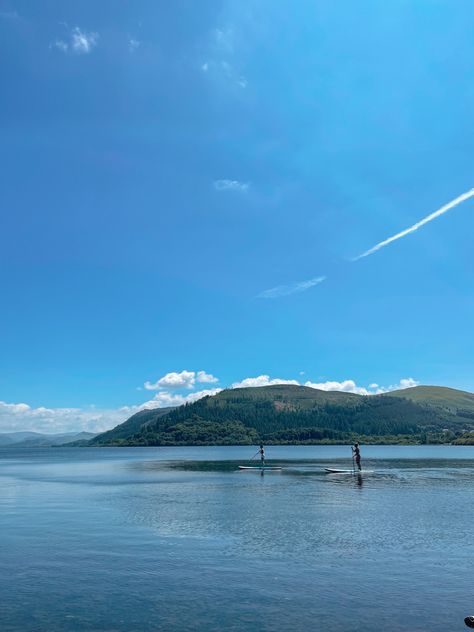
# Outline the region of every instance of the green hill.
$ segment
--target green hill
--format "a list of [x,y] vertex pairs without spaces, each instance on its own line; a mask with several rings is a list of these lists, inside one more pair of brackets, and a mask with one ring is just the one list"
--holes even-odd
[[132,415],[129,419],[110,430],[100,434],[93,438],[88,445],[113,445],[125,440],[139,432],[149,421],[153,421],[165,415],[174,408],[170,407],[150,410],[146,409]]
[[390,392],[389,397],[400,397],[408,399],[419,404],[431,406],[443,409],[454,414],[465,413],[474,414],[474,394],[468,392],[440,386],[418,386],[416,387]]
[[474,395],[441,387],[418,387],[376,396],[364,396],[334,391],[323,391],[302,386],[277,385],[273,386],[224,390],[218,394],[178,408],[141,411],[116,428],[93,439],[91,445],[208,445],[253,444],[259,441],[267,443],[322,443],[349,442],[357,438],[374,442],[442,442],[451,441],[474,429]]

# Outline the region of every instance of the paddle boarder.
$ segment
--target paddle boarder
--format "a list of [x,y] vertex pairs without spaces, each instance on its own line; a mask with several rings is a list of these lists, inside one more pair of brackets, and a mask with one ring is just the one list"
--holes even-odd
[[359,471],[361,471],[361,459],[359,443],[357,441],[352,448],[353,456],[357,465]]
[[261,462],[261,466],[264,467],[265,465],[265,454],[263,444],[260,444],[259,450],[258,452],[260,455]]

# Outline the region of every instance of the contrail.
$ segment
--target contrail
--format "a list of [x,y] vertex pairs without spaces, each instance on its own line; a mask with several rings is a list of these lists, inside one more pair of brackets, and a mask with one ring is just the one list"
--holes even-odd
[[351,261],[356,261],[370,255],[391,243],[417,230],[424,225],[430,222],[470,198],[474,196],[474,188],[459,196],[439,209],[427,216],[410,227],[392,236],[377,244],[368,250],[352,259]]
[[324,276],[320,276],[311,279],[288,285],[281,285],[264,291],[257,296],[257,298],[276,298],[289,295],[295,293],[302,292],[310,288],[323,282],[328,277]]
[[[417,230],[421,227],[447,212],[470,198],[474,196],[474,188],[472,188],[408,228],[380,242],[368,250],[350,260],[354,262],[371,255],[391,243]],[[259,294],[257,298],[276,298],[289,295],[307,290],[314,286],[319,284],[326,280],[327,276],[321,276],[307,280],[288,285],[281,285],[267,290]]]

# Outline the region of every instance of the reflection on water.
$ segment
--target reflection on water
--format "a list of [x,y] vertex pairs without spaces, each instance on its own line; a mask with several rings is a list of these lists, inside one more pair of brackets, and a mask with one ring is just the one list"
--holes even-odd
[[348,446],[269,447],[270,464],[282,465],[281,472],[240,471],[237,466],[247,461],[249,448],[79,449],[6,450],[0,451],[0,589],[2,596],[0,627],[2,631],[33,631],[228,630],[289,630],[442,631],[463,629],[463,617],[474,611],[474,582],[471,564],[473,553],[474,448],[448,447],[365,447],[363,466],[374,473],[326,474],[324,467],[352,468]]

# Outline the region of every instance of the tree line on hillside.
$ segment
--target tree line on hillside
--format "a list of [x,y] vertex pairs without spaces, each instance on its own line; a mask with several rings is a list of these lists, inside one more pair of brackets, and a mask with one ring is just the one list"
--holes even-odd
[[369,435],[406,434],[416,433],[421,426],[434,431],[446,426],[459,424],[459,420],[449,413],[424,407],[409,400],[395,397],[364,397],[349,406],[326,403],[303,409],[290,404],[288,408],[276,408],[273,401],[241,399],[228,399],[217,403],[211,398],[205,398],[194,403],[173,410],[164,417],[148,425],[148,430],[159,432],[179,422],[201,419],[214,422],[231,421],[238,421],[248,428],[253,428],[262,436],[284,430],[309,427],[324,428],[341,432],[352,432]]
[[349,405],[337,405],[326,402],[302,408],[289,400],[276,407],[273,400],[239,397],[222,399],[209,397],[172,410],[165,415],[154,417],[152,411],[140,429],[127,437],[109,437],[107,445],[250,445],[262,441],[267,444],[350,443],[359,438],[368,443],[443,443],[461,440],[460,423],[470,429],[473,424],[466,415],[461,418],[445,411],[419,405],[407,399],[395,397],[364,397],[351,401]]

